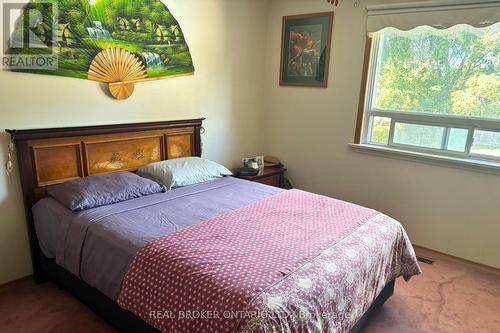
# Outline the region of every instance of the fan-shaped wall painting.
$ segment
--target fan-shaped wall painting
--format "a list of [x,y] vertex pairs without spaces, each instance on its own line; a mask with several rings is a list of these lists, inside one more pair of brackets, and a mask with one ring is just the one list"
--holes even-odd
[[[131,95],[130,84],[133,92],[133,82],[190,74],[195,73],[190,52],[180,25],[166,6],[159,0],[55,0],[56,7],[48,5],[46,0],[33,0],[27,6],[42,14],[32,15],[25,7],[24,13],[16,22],[14,30],[10,37],[8,53],[12,55],[40,55],[50,49],[56,60],[57,66],[36,67],[22,66],[12,61],[8,70],[87,79],[110,83],[110,92],[117,98],[125,98]],[[33,46],[26,42],[26,25],[29,21],[30,30],[47,48]],[[126,93],[120,97],[115,95],[116,88],[121,82],[124,86]],[[37,17],[38,21],[33,23],[33,17]]]

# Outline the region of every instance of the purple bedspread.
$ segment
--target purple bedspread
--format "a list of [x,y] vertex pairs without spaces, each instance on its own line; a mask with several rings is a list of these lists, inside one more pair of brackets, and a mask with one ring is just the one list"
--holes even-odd
[[51,198],[42,199],[33,208],[36,230],[42,250],[47,257],[55,258],[57,263],[102,292],[113,300],[117,299],[124,276],[136,253],[147,243],[158,238],[208,219],[253,203],[283,191],[281,189],[228,177],[213,181],[181,188],[165,193],[156,194],[106,206],[96,208],[77,213],[73,213]]
[[204,332],[233,333],[259,333],[348,332],[387,283],[401,275],[406,279],[420,272],[411,244],[400,224],[392,219],[373,210],[350,203],[298,190],[290,190],[207,220],[199,224],[154,240],[139,251],[126,275],[118,302],[123,307],[163,332],[176,332],[195,333],[202,327]]

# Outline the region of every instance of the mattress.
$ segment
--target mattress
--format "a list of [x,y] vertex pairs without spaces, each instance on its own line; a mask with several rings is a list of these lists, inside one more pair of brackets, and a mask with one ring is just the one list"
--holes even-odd
[[176,189],[171,191],[152,195],[76,213],[72,212],[50,197],[40,200],[32,209],[38,238],[41,249],[45,256],[55,259],[58,264],[114,300],[118,298],[123,279],[136,253],[147,243],[158,238],[191,226],[208,219],[253,203],[282,192],[282,189],[230,177]]

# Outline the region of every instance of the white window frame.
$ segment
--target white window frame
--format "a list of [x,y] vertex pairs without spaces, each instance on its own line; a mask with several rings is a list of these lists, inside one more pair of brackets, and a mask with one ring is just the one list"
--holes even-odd
[[[381,56],[380,47],[383,43],[383,36],[382,32],[377,32],[372,35],[372,43],[364,109],[364,119],[361,136],[361,143],[367,145],[420,153],[471,160],[500,163],[500,157],[485,155],[471,153],[474,137],[475,130],[496,132],[500,132],[500,119],[492,119],[452,115],[445,114],[408,112],[395,110],[382,110],[374,107],[374,99],[376,91],[376,79],[378,75]],[[444,127],[445,131],[440,149],[428,148],[410,145],[394,143],[394,135],[395,123],[405,123],[419,125],[426,125]],[[372,125],[372,117],[383,117],[391,119],[390,131],[387,145],[370,141]],[[465,129],[469,130],[464,152],[451,151],[446,149],[450,131],[451,128]]]

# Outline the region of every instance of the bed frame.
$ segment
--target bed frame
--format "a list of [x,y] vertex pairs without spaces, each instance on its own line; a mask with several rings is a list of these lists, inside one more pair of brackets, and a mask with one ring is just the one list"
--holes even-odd
[[[50,280],[71,293],[108,321],[122,332],[156,332],[158,331],[131,313],[119,307],[117,303],[55,263],[55,261],[44,256],[39,246],[31,211],[31,207],[45,195],[45,189],[49,186],[86,176],[119,171],[135,171],[142,166],[153,162],[187,156],[201,156],[202,150],[201,138],[203,118],[186,120],[128,124],[23,130],[7,130],[15,144],[20,171],[22,189],[29,234],[34,279],[37,284]],[[374,311],[383,305],[393,293],[395,281],[391,281],[382,291],[351,332],[360,332]]]
[[44,275],[46,272],[40,268],[42,254],[35,230],[31,209],[36,202],[44,196],[46,187],[81,177],[119,171],[134,171],[147,164],[163,160],[189,156],[201,156],[201,135],[203,118],[186,120],[145,123],[45,129],[13,130],[6,130],[14,141],[18,160],[30,243],[34,276],[36,283],[45,281]]

